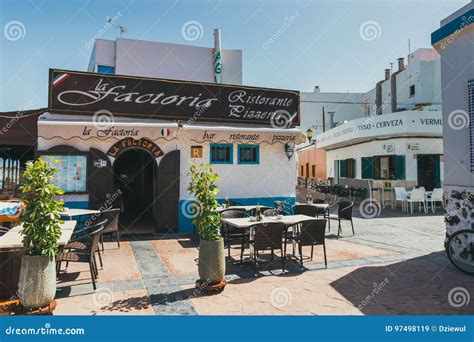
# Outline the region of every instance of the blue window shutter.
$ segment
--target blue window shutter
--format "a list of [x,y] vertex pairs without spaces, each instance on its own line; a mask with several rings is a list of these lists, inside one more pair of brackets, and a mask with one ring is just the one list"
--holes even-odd
[[364,179],[374,179],[375,170],[374,157],[362,157],[361,160],[361,178]]
[[345,160],[340,160],[339,163],[339,168],[340,172],[339,176],[342,177],[347,177],[347,161]]
[[395,179],[398,180],[403,180],[406,178],[405,171],[405,155],[396,155],[395,158]]

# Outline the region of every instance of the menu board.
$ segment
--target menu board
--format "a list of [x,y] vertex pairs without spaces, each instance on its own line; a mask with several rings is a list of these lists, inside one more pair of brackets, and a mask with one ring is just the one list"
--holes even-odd
[[87,160],[86,156],[76,155],[45,155],[41,157],[50,165],[58,169],[55,177],[52,181],[66,193],[86,192],[86,182]]

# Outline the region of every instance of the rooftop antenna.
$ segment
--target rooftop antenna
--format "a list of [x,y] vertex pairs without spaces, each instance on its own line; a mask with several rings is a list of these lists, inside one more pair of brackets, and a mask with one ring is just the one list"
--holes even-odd
[[409,38],[408,40],[408,53],[410,56],[411,52],[411,43]]
[[393,66],[393,62],[388,63],[390,64],[390,74],[392,74]]
[[120,25],[117,25],[116,28],[118,28],[120,33],[120,37],[122,37],[123,33],[126,33],[127,31],[127,30],[124,26]]

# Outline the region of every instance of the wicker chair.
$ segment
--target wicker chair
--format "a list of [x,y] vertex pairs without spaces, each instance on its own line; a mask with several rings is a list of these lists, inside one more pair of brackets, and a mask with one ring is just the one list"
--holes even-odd
[[312,205],[302,204],[298,204],[293,206],[294,211],[295,215],[301,214],[313,217],[316,217],[317,213],[318,212],[316,207]]
[[116,241],[118,245],[118,248],[120,248],[120,238],[118,226],[121,209],[119,208],[112,208],[114,209],[109,209],[102,212],[101,219],[104,219],[108,221],[105,225],[101,235],[101,239],[102,251],[104,251],[103,235],[108,234],[112,235],[115,233],[116,237]]
[[[285,272],[285,261],[286,257],[284,253],[283,235],[284,229],[284,225],[281,223],[262,223],[254,225],[255,232],[252,239],[248,241],[253,247],[253,255],[250,256],[254,258],[256,270],[258,269],[258,251],[267,250],[271,250],[271,261],[273,264],[274,254],[275,250],[281,250],[282,271]],[[241,263],[242,261],[244,251],[242,247],[241,252]]]
[[[336,203],[329,207],[326,214],[326,218],[328,218],[328,227],[330,232],[330,224],[331,220],[338,220],[338,238],[340,237],[341,227],[341,221],[343,220],[351,222],[352,231],[354,235],[355,233],[352,219],[352,215],[353,201],[341,201]],[[330,212],[332,208],[337,208],[337,214],[331,214]]]
[[10,230],[8,227],[6,227],[0,226],[0,236],[2,236]]
[[[102,225],[105,227],[107,221],[105,220],[97,221],[99,220],[91,220],[87,226],[75,231],[72,235],[71,238],[67,244],[63,246],[62,251],[72,251],[80,253],[88,251],[93,238],[92,234],[96,226]],[[101,256],[101,252],[98,247],[94,252],[93,256],[95,260],[95,253],[98,254],[100,266],[103,267],[103,264]],[[68,262],[66,262],[66,267],[68,266]]]
[[95,252],[99,250],[99,246],[100,238],[101,233],[104,228],[104,222],[100,222],[102,223],[87,228],[90,232],[88,236],[90,239],[90,243],[86,244],[86,249],[80,250],[75,250],[67,252],[62,252],[58,253],[56,258],[57,264],[57,271],[58,275],[63,261],[68,263],[71,262],[84,263],[88,263],[90,271],[93,287],[94,290],[96,290],[96,285],[95,281],[98,276],[98,272],[97,265],[95,259]]
[[[249,230],[241,229],[233,227],[229,225],[222,221],[222,231],[224,238],[224,242],[227,247],[228,251],[228,256],[229,260],[231,255],[230,256],[231,241],[239,240],[242,247],[249,238]],[[241,210],[232,209],[228,209],[221,212],[221,218],[239,218],[248,217],[248,215],[245,211]]]
[[298,234],[294,238],[298,246],[300,261],[301,268],[303,268],[303,261],[302,246],[311,246],[311,260],[313,260],[314,245],[322,245],[323,247],[325,266],[327,269],[327,259],[326,254],[325,239],[326,219],[314,219],[316,220],[306,221],[302,223]]

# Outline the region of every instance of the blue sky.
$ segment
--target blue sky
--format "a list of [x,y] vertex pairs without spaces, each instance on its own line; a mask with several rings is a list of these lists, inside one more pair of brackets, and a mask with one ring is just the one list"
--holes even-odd
[[[383,70],[399,57],[406,57],[410,37],[412,50],[419,47],[430,47],[430,34],[439,27],[439,21],[470,1],[301,1],[239,1],[205,0],[199,1],[87,0],[50,1],[46,0],[0,0],[0,111],[6,111],[47,106],[48,68],[86,70],[90,54],[86,45],[104,26],[107,17],[120,14],[120,23],[129,30],[123,37],[213,47],[212,31],[216,26],[222,30],[222,48],[243,49],[243,82],[249,85],[295,89],[309,92],[318,84],[322,91],[368,91],[383,75]],[[184,40],[182,26],[189,21],[196,21],[203,27],[202,38],[191,41]],[[113,39],[119,35],[116,29],[109,29],[100,38]],[[15,32],[6,30],[13,23],[20,30]],[[273,35],[276,39],[268,41]]]

